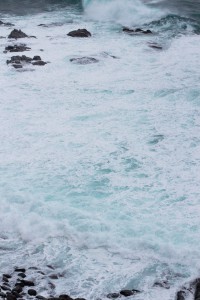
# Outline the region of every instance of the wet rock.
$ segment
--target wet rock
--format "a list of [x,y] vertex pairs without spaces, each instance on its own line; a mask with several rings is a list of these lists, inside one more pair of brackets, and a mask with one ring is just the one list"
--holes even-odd
[[48,63],[41,60],[40,61],[36,61],[32,63],[32,65],[37,66],[43,66],[47,64]]
[[4,277],[8,279],[12,278],[12,276],[8,274],[3,274],[3,278]]
[[36,296],[37,294],[36,290],[32,289],[29,289],[28,292],[29,295],[32,296]]
[[134,290],[124,290],[120,291],[120,294],[126,297],[128,297],[132,295],[134,295],[138,293],[140,293],[140,291],[138,290],[132,289]]
[[88,64],[97,63],[100,61],[92,57],[81,57],[79,58],[74,58],[70,59],[70,62],[77,64],[84,65]]
[[8,300],[15,300],[18,298],[14,297],[16,296],[11,293],[7,293],[6,297],[7,299]]
[[6,294],[2,292],[0,292],[0,297],[5,298],[6,298]]
[[33,281],[25,280],[21,280],[21,284],[23,284],[23,286],[29,286],[27,287],[35,286],[35,285]]
[[30,267],[27,269],[32,270],[38,270],[38,268],[36,267]]
[[47,265],[47,267],[53,270],[55,270],[55,268],[51,265]]
[[161,287],[162,288],[169,289],[170,287],[169,283],[166,281],[159,281],[155,282],[153,286],[156,287]]
[[23,32],[20,30],[15,29],[9,34],[8,38],[10,39],[14,39],[25,38],[29,36],[27,35]]
[[76,298],[73,300],[87,300],[84,298]]
[[79,30],[75,30],[68,33],[67,35],[73,37],[81,37],[79,38],[91,37],[91,33],[85,29],[77,29]]
[[25,273],[26,271],[26,269],[24,268],[15,268],[15,272],[20,272]]
[[40,295],[37,295],[36,298],[40,300],[45,300],[46,298]]
[[200,300],[200,283],[198,280],[195,288],[195,295],[194,300]]
[[15,52],[22,52],[31,50],[32,49],[28,47],[24,44],[19,45],[9,46],[5,47],[5,53],[8,52],[12,52],[10,53]]
[[56,274],[51,274],[53,275],[49,275],[49,278],[54,279],[58,279],[60,277]]
[[148,43],[148,45],[149,47],[154,49],[161,50],[163,49],[163,47],[156,43]]
[[7,285],[2,285],[1,288],[3,291],[10,291],[10,287],[6,286]]
[[11,291],[14,292],[21,293],[23,289],[22,288],[20,285],[16,285],[14,289]]
[[34,55],[33,60],[37,61],[41,61],[41,57],[39,56],[35,56]]
[[[185,296],[185,291],[181,291],[183,290],[179,291],[178,291],[176,296],[176,300],[185,300],[186,299]],[[194,299],[196,300],[196,298]]]
[[14,291],[12,291],[12,293],[16,298],[20,298],[22,296],[20,294]]
[[14,24],[8,22],[4,22],[0,20],[0,26],[14,26]]
[[152,31],[148,29],[149,30],[144,30],[140,28],[132,29],[127,27],[123,27],[122,31],[123,29],[123,33],[124,32],[131,34],[152,34]]
[[106,298],[115,299],[121,296],[120,295],[119,293],[110,293],[106,296],[108,297]]
[[3,281],[8,283],[9,282],[8,278],[3,275],[2,279]]
[[25,278],[27,276],[23,273],[19,273],[18,276],[22,278]]
[[73,300],[69,295],[63,294],[59,296],[59,300]]

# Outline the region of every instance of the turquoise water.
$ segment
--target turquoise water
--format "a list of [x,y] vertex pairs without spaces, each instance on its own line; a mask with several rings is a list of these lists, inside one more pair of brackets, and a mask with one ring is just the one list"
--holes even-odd
[[[56,281],[56,293],[66,292],[89,299],[104,298],[107,293],[118,291],[122,288],[137,288],[144,292],[133,299],[172,299],[180,286],[199,275],[200,227],[199,216],[200,132],[200,82],[199,61],[200,33],[199,20],[195,15],[193,8],[185,4],[180,7],[178,2],[145,4],[139,1],[116,1],[94,1],[82,10],[80,3],[60,1],[37,3],[24,2],[21,10],[10,1],[8,6],[1,2],[1,19],[12,22],[28,34],[37,36],[37,40],[24,40],[32,49],[27,56],[39,55],[50,63],[43,68],[35,68],[33,72],[27,67],[24,72],[15,71],[4,63],[11,54],[1,54],[0,59],[1,64],[0,77],[1,88],[0,107],[1,120],[0,135],[1,140],[0,153],[0,191],[1,199],[0,266],[5,272],[11,270],[13,265],[38,265],[42,268],[49,264],[54,265],[65,276]],[[121,32],[122,25],[149,28],[156,34],[150,36],[131,36]],[[65,35],[71,30],[85,27],[93,34],[90,39],[73,39]],[[96,65],[73,65],[69,59],[82,56],[92,56],[100,61]],[[168,279],[170,286],[168,290],[152,287],[155,281]],[[149,43],[157,43],[164,48],[161,52],[149,47]],[[62,23],[48,28],[37,27],[41,23],[53,23]],[[0,35],[7,36],[11,29],[2,26]],[[0,47],[1,53],[9,42],[1,38]],[[40,293],[46,293],[42,285]]]

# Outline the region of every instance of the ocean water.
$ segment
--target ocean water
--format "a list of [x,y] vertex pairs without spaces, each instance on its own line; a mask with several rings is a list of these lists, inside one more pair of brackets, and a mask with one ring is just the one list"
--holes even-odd
[[[108,292],[116,292],[123,288],[138,288],[142,293],[129,299],[144,300],[175,299],[175,295],[181,286],[200,275],[200,221],[199,217],[200,205],[200,74],[199,66],[200,56],[200,4],[196,1],[153,1],[127,0],[93,1],[82,3],[75,1],[11,1],[0,2],[0,20],[15,23],[15,28],[21,29],[29,35],[35,35],[38,39],[22,39],[32,50],[24,54],[30,56],[39,55],[50,63],[43,67],[26,67],[20,72],[5,64],[11,53],[3,54],[4,47],[15,42],[0,38],[0,114],[1,118],[0,135],[0,269],[5,272],[11,271],[14,266],[39,266],[43,271],[48,263],[64,276],[56,280],[56,293],[65,293],[90,299],[105,299]],[[122,32],[122,26],[140,27],[153,30],[154,34],[132,36]],[[67,36],[68,31],[86,27],[93,35],[88,39],[74,39]],[[85,56],[93,57],[99,60],[97,64],[81,65],[71,63],[70,59]],[[153,287],[154,281],[168,281],[170,288]],[[1,36],[8,36],[12,28],[0,26]],[[156,43],[164,47],[162,51],[150,48],[148,43]],[[47,295],[46,287],[41,284],[39,293]],[[40,23],[49,24],[49,27],[37,27]]]

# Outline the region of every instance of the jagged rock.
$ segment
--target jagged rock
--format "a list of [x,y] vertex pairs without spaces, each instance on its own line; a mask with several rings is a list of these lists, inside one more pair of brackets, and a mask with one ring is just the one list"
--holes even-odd
[[14,26],[14,24],[8,22],[4,22],[0,20],[0,26]]
[[77,64],[85,65],[88,64],[97,63],[100,61],[92,57],[81,57],[79,58],[74,58],[70,59],[70,62]]
[[16,296],[11,293],[7,293],[6,297],[7,299],[8,300],[16,300],[17,299]]
[[29,295],[32,296],[36,296],[37,294],[36,290],[32,289],[29,289],[28,292]]
[[5,47],[5,53],[8,52],[22,52],[31,50],[32,49],[28,47],[24,44],[19,44],[21,45],[16,45],[12,46],[8,45],[10,46]]
[[[185,292],[181,290],[182,291],[178,291],[176,296],[176,300],[185,300]],[[196,299],[196,298],[195,297],[195,299]]]
[[10,289],[7,285],[6,287],[5,284],[1,286],[1,289],[5,291],[10,291]]
[[131,34],[152,34],[152,31],[148,29],[149,30],[144,30],[139,28],[133,29],[127,27],[123,27],[122,31],[123,29],[123,33],[124,32]]
[[194,300],[200,300],[200,283],[198,279],[195,289],[195,295]]
[[106,296],[108,297],[106,298],[115,299],[121,296],[120,295],[119,293],[110,293]]
[[35,56],[34,55],[33,60],[37,61],[41,61],[41,57],[39,56]]
[[58,279],[60,277],[56,274],[52,274],[48,276],[50,277],[48,278],[54,279]]
[[[34,56],[34,58],[28,57],[24,55],[20,56],[19,55],[17,56],[12,56],[10,60],[7,60],[7,64],[12,64],[13,67],[18,68],[22,68],[24,64],[28,64],[32,63],[32,65],[43,66],[48,63],[43,61],[42,61],[40,57],[41,56]],[[17,275],[24,278],[27,276],[23,273],[19,273],[22,275]],[[21,279],[21,284],[23,284],[23,282]],[[25,280],[24,282],[26,282]]]
[[[23,32],[20,30],[15,29],[9,34],[8,38],[10,38],[11,39],[12,38],[14,39],[25,38],[29,36],[27,35]],[[18,271],[21,272],[23,271]],[[22,270],[24,270],[23,268]]]
[[77,29],[79,30],[75,30],[68,33],[67,35],[73,37],[78,37],[82,38],[85,37],[83,38],[87,37],[91,37],[91,33],[85,29]]
[[14,289],[11,291],[14,292],[21,293],[23,289],[22,290],[22,286],[18,285],[16,285]]

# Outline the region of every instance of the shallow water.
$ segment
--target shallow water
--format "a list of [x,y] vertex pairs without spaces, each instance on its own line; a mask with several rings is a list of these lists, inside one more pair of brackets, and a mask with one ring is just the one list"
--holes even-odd
[[[48,64],[43,68],[25,67],[23,72],[14,70],[4,62],[12,55],[8,53],[0,56],[0,82],[1,86],[0,109],[1,118],[0,137],[0,187],[1,201],[0,266],[5,272],[11,270],[14,265],[39,266],[43,269],[49,263],[65,276],[56,281],[56,293],[66,292],[89,299],[104,298],[108,292],[116,292],[123,288],[135,288],[144,291],[136,299],[173,299],[179,287],[199,275],[200,228],[199,224],[200,124],[200,81],[199,62],[200,32],[199,21],[187,5],[169,4],[151,3],[147,6],[139,1],[95,1],[82,10],[80,3],[59,1],[23,2],[22,8],[10,1],[8,7],[3,0],[0,4],[2,20],[12,22],[29,35],[36,35],[37,39],[21,40],[33,49],[25,54],[29,56],[40,55]],[[154,31],[152,36],[132,36],[122,33],[121,25],[137,26]],[[86,27],[92,34],[91,39],[74,39],[65,35],[71,30]],[[97,64],[83,65],[71,64],[70,58],[89,56],[100,60]],[[170,286],[168,290],[152,286],[155,281],[168,279]],[[14,43],[4,39],[0,39],[1,54],[6,45]],[[164,48],[160,51],[150,48],[148,43],[157,43]],[[11,28],[1,27],[1,36],[10,34]],[[36,26],[42,23],[55,25],[45,28]],[[41,293],[45,294],[45,288],[41,286]]]

